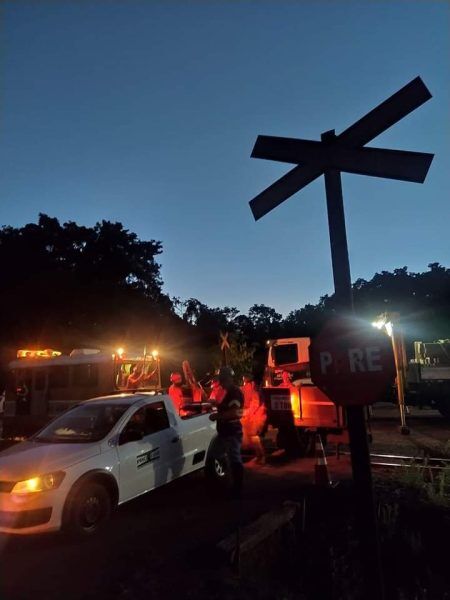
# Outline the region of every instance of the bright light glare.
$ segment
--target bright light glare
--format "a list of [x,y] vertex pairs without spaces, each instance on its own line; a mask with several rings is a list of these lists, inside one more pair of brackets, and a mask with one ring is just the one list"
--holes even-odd
[[158,350],[153,350],[152,353],[153,358],[156,358],[159,354]]
[[292,410],[294,418],[300,419],[300,408],[299,395],[297,391],[293,392],[291,392],[290,397]]
[[50,473],[43,476],[31,478],[27,480],[17,482],[12,489],[11,494],[17,497],[24,497],[30,494],[46,491],[58,488],[64,478],[65,473],[59,470],[58,472]]
[[124,353],[124,348],[120,347],[118,349],[117,347],[116,353],[119,357],[120,359]]
[[389,336],[392,337],[393,331],[393,326],[392,322],[384,320],[385,319],[382,319],[372,322],[372,326],[380,330],[384,328]]
[[11,493],[18,494],[27,494],[37,492],[42,490],[42,483],[40,477],[37,477],[27,480],[16,483]]

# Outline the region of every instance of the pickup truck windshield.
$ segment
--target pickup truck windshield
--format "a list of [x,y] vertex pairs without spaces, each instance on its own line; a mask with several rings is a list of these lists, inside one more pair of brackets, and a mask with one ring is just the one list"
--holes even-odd
[[71,409],[52,422],[46,427],[33,437],[34,441],[46,443],[78,443],[99,441],[105,437],[129,407],[129,404],[124,405],[103,403],[90,403],[77,406]]

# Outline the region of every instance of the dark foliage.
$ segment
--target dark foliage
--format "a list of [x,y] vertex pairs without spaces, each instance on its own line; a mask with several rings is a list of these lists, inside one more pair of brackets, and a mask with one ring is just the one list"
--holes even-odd
[[[144,241],[118,223],[103,221],[92,227],[80,226],[73,222],[61,224],[57,219],[41,214],[37,223],[30,223],[21,228],[3,227],[0,231],[0,278],[1,310],[0,344],[3,364],[13,356],[16,348],[25,346],[54,347],[69,350],[75,347],[114,348],[116,344],[139,347],[150,342],[163,348],[167,369],[179,367],[182,360],[188,357],[201,373],[212,368],[212,348],[218,347],[219,331],[229,331],[240,344],[256,349],[255,360],[261,363],[264,359],[264,342],[270,338],[314,335],[328,317],[334,314],[334,296],[323,296],[316,305],[309,304],[291,312],[284,318],[272,308],[263,304],[254,304],[245,315],[234,307],[209,307],[198,299],[170,299],[163,293],[158,258],[162,251],[162,243],[154,240]],[[450,269],[432,262],[425,273],[410,273],[406,267],[378,273],[369,281],[358,279],[353,286],[355,310],[361,317],[371,320],[381,313],[387,311],[398,313],[408,342],[415,339],[431,340],[450,337]]]
[[128,336],[129,331],[140,328],[144,320],[149,327],[154,328],[159,320],[172,314],[170,300],[163,294],[160,267],[156,260],[162,249],[161,243],[156,241],[140,241],[135,234],[128,231],[119,223],[103,221],[90,228],[70,222],[61,225],[57,219],[41,214],[37,224],[28,224],[21,228],[3,227],[0,233],[0,290],[2,301],[2,322],[0,332],[2,345],[38,344],[42,347],[54,345],[68,347],[75,343],[98,344]]

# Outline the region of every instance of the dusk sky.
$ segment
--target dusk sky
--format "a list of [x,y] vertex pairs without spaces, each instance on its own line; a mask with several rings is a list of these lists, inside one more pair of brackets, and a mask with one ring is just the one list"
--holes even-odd
[[352,277],[369,279],[377,272],[407,265],[411,271],[422,271],[435,260],[450,267],[450,118],[450,4],[444,1],[276,2],[81,1],[14,1],[1,4],[2,38],[0,153],[0,225],[20,226],[37,219],[39,212],[90,226],[102,219],[118,221],[144,239],[162,240],[164,251],[160,258],[165,292],[183,299],[195,297],[211,306],[236,306],[245,313],[253,303],[264,303],[284,314],[333,290],[323,177],[317,180],[255,224],[247,202],[292,167],[249,158],[258,133],[318,140],[322,132],[335,127],[337,134],[419,74],[434,97],[370,144],[371,146],[436,153],[424,185],[343,174],[343,183]]

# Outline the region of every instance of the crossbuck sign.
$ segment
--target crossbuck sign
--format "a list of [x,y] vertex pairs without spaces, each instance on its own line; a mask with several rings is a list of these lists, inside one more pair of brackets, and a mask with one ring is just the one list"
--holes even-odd
[[337,136],[329,133],[322,135],[322,141],[318,141],[270,136],[258,136],[251,157],[279,161],[298,165],[249,202],[255,220],[257,220],[330,169],[351,173],[423,183],[433,158],[433,154],[366,147],[365,145],[401,119],[431,98],[431,94],[421,79],[417,77],[408,84]]

